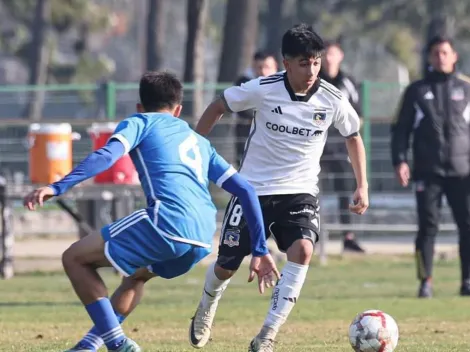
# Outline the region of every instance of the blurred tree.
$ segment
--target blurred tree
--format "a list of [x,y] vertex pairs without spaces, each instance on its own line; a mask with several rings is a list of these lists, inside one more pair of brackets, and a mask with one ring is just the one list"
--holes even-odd
[[205,26],[207,21],[209,5],[209,0],[187,0],[187,32],[185,58],[184,82],[190,83],[194,83],[194,88],[186,98],[183,113],[192,116],[195,120],[199,118],[202,112],[204,101],[204,89],[203,89],[205,70],[205,38],[206,40]]
[[147,32],[146,63],[146,70],[157,70],[161,67],[163,60],[163,51],[165,39],[165,17],[166,19],[164,0],[148,0]]
[[275,56],[278,62],[282,61],[281,60],[281,54],[280,50],[281,46],[281,41],[283,29],[283,8],[285,1],[283,0],[268,0],[268,4],[266,20],[266,35],[267,39],[266,48],[267,51]]
[[251,65],[252,57],[256,49],[258,28],[259,0],[228,0],[226,10],[223,40],[222,45],[221,58],[219,64],[218,82],[233,82],[236,78],[243,70]]
[[[348,36],[357,38],[362,37],[374,39],[385,47],[398,59],[410,69],[411,75],[415,77],[420,74],[419,66],[421,55],[418,43],[424,43],[430,34],[443,31],[453,36],[457,39],[470,35],[470,23],[467,19],[470,9],[470,1],[452,0],[403,0],[326,0],[319,2],[319,0],[297,0],[297,19],[310,23],[325,37],[333,37],[342,34],[346,41]],[[317,11],[320,6],[323,11]]]
[[[50,53],[47,43],[48,39],[48,24],[51,14],[51,0],[37,0],[35,7],[33,20],[31,24],[31,28],[32,38],[28,56],[29,76],[28,84],[33,85],[44,85],[47,80],[47,70]],[[45,92],[42,90],[34,90],[31,93],[26,110],[25,116],[32,120],[36,121],[41,118],[42,108],[44,104]]]
[[[88,0],[0,0],[3,7],[15,24],[12,28],[0,33],[0,43],[4,52],[22,60],[29,67],[29,84],[44,84],[50,82],[94,82],[97,78],[110,73],[110,65],[103,65],[103,58],[91,55],[88,49],[89,36],[93,33],[106,30],[110,25],[112,17],[105,7],[100,7]],[[71,56],[76,58],[69,63],[58,62],[56,58],[58,50],[57,43],[61,35],[65,35],[75,29],[78,33],[78,39],[70,45],[72,50]],[[29,99],[30,105],[25,110],[24,116],[36,119],[40,118],[44,97],[41,92],[34,92],[34,98]],[[96,69],[88,72],[84,71],[82,65],[89,68],[91,62]]]

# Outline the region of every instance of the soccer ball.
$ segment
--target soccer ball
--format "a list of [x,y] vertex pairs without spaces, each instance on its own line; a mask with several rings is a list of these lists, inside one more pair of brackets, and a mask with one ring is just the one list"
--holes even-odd
[[349,338],[352,348],[357,352],[390,352],[394,351],[398,344],[399,334],[398,327],[394,319],[389,315],[379,310],[369,310],[357,315],[352,322],[349,328]]

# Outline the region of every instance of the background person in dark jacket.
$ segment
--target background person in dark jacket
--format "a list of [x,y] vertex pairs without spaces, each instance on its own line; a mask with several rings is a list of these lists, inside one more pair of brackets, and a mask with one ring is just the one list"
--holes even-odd
[[[247,71],[236,80],[235,85],[240,85],[248,81],[259,77],[272,75],[278,71],[278,65],[274,56],[263,51],[259,51],[254,54],[252,65]],[[245,143],[250,131],[252,120],[255,112],[252,109],[236,113],[236,138],[235,142],[236,146],[236,158],[239,165],[242,159],[244,152]]]
[[438,231],[439,220],[442,197],[445,194],[459,230],[459,237],[461,268],[461,284],[460,295],[470,296],[470,119],[470,79],[455,73],[455,67],[458,57],[451,39],[439,36],[432,39],[427,46],[430,68],[425,78],[417,81],[408,86],[403,96],[397,119],[392,126],[392,157],[398,180],[404,188],[408,185],[410,177],[407,155],[410,137],[413,133],[413,180],[415,184],[419,228],[416,240],[416,252],[418,276],[421,280],[418,297],[432,297],[432,272],[435,237]]
[[[354,179],[351,165],[348,159],[348,155],[344,139],[336,128],[330,128],[322,159],[322,172],[327,171],[329,175],[333,175],[334,190],[338,195],[340,218],[341,225],[347,225],[351,224],[351,214],[349,210],[350,198],[350,189],[355,187],[351,184]],[[326,41],[326,51],[322,63],[322,67],[320,73],[320,78],[330,83],[340,90],[344,96],[346,96],[360,117],[361,116],[359,87],[351,76],[345,73],[341,68],[341,64],[344,58],[344,54],[339,41]],[[342,244],[345,251],[360,253],[364,252],[360,245],[356,242],[355,235],[350,229],[343,232],[344,239]]]

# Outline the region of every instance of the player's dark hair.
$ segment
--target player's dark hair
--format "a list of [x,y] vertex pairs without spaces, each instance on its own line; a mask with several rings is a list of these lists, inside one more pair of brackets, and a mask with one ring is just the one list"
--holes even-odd
[[433,48],[437,45],[447,43],[451,46],[453,50],[455,50],[454,41],[450,37],[443,35],[436,35],[429,40],[426,46],[426,53],[430,54]]
[[300,56],[308,58],[312,57],[316,58],[322,56],[325,50],[325,44],[321,37],[313,30],[312,26],[303,23],[295,26],[290,29],[283,35],[282,42],[282,47],[281,51],[284,58],[291,57],[291,58]]
[[274,57],[274,56],[267,52],[262,50],[255,52],[254,56],[253,54],[253,59],[254,61],[258,61],[265,60],[270,57]]
[[140,101],[145,111],[151,112],[174,107],[181,104],[183,97],[183,87],[180,81],[174,74],[167,72],[162,72],[148,71],[141,78],[139,86],[139,93]]

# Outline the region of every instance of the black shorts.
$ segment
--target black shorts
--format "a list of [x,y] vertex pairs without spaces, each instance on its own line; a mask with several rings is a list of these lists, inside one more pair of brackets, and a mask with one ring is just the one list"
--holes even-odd
[[[318,198],[308,194],[295,194],[293,195],[283,195],[261,196],[259,198],[263,214],[266,233],[266,238],[273,237],[280,251],[285,252],[296,240],[303,239],[310,239],[314,244],[318,241],[320,224]],[[217,263],[223,268],[227,270],[237,270],[244,258],[251,253],[251,241],[248,227],[242,213],[242,208],[237,198],[232,198],[229,203],[226,210],[222,226]]]

